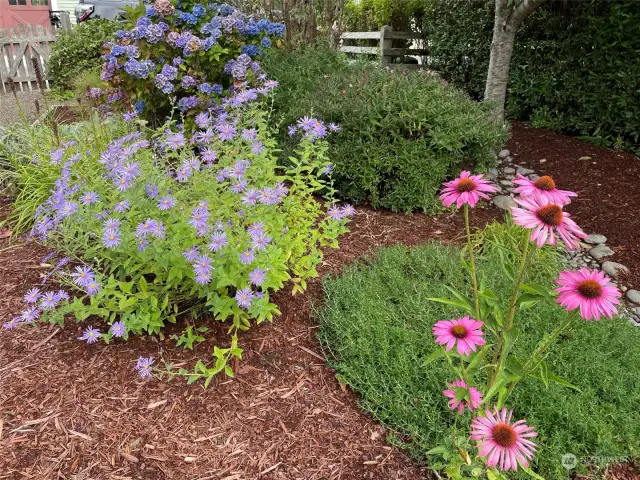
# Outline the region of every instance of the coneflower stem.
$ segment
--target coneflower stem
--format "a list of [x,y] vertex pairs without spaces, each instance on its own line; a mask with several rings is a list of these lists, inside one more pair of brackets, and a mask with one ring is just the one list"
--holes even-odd
[[475,308],[475,316],[476,320],[481,320],[480,315],[479,297],[477,273],[470,228],[469,215],[469,208],[466,202],[463,209],[467,239],[467,248],[469,255],[472,280],[473,284]]

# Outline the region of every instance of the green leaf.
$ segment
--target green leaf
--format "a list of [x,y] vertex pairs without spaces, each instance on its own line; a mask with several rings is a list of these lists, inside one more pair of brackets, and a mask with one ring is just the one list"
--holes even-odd
[[545,299],[545,297],[534,293],[526,293],[519,296],[518,301],[520,308],[525,309],[530,308],[540,301]]
[[439,445],[427,451],[426,454],[428,455],[443,454],[449,452],[448,448],[444,445]]
[[422,365],[423,367],[428,365],[437,359],[445,357],[446,353],[444,349],[442,348],[438,348],[427,357],[424,361]]
[[577,386],[569,382],[554,374],[549,372],[547,375],[549,380],[559,384],[566,387],[578,391],[576,392],[581,392],[581,389]]
[[537,480],[545,480],[545,478],[539,475],[534,472],[528,467],[526,467],[522,465],[520,465],[523,471],[533,478],[534,478]]

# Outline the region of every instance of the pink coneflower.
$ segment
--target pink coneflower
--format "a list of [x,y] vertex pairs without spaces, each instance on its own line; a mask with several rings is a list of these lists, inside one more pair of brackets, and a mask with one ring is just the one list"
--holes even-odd
[[529,465],[528,460],[533,458],[537,445],[528,439],[538,436],[534,429],[526,425],[523,419],[511,424],[512,411],[494,409],[495,416],[489,410],[485,410],[486,417],[479,416],[472,421],[471,439],[479,441],[478,447],[479,451],[478,456],[487,457],[486,463],[490,467],[498,466],[498,470],[517,470],[519,464],[525,467]]
[[539,248],[546,243],[556,246],[556,233],[570,251],[579,247],[579,239],[588,237],[570,217],[568,213],[563,211],[562,206],[553,202],[537,193],[531,196],[514,199],[522,208],[514,207],[511,211],[515,223],[533,230],[530,237],[531,242],[535,241]]
[[493,193],[497,191],[488,181],[484,179],[482,174],[475,175],[471,175],[469,171],[462,171],[459,177],[452,181],[444,183],[445,187],[441,192],[440,198],[444,206],[448,207],[456,202],[456,208],[460,208],[463,204],[467,204],[472,208],[476,205],[480,198],[489,199],[487,193]]
[[570,203],[571,201],[569,197],[574,197],[578,195],[574,192],[557,189],[554,180],[549,176],[543,176],[534,181],[531,180],[517,173],[517,177],[513,182],[514,184],[519,185],[515,190],[515,192],[523,196],[530,196],[536,193],[547,198],[553,203],[560,205],[565,205]]
[[583,267],[579,270],[573,271],[566,270],[561,272],[557,282],[561,287],[555,290],[559,294],[557,299],[558,303],[570,311],[579,307],[582,318],[586,320],[594,319],[599,320],[601,315],[609,318],[618,313],[617,309],[614,305],[620,304],[620,299],[621,294],[617,287],[613,286],[610,279],[602,272],[597,270],[589,270]]
[[[466,383],[461,379],[457,379],[454,383],[446,383],[450,389],[444,390],[443,393],[446,397],[450,399],[448,403],[451,410],[458,409],[458,414],[463,414],[465,407],[472,411],[475,409],[479,408],[482,398],[482,393],[474,387],[468,387]],[[468,391],[468,399],[456,400],[457,389],[464,389]]]
[[472,351],[476,351],[478,345],[484,345],[485,341],[483,337],[483,333],[480,329],[483,325],[483,323],[467,316],[462,318],[453,320],[442,320],[433,325],[433,332],[436,337],[436,343],[447,346],[445,346],[446,351],[450,351],[457,342],[457,350],[460,355],[467,355]]

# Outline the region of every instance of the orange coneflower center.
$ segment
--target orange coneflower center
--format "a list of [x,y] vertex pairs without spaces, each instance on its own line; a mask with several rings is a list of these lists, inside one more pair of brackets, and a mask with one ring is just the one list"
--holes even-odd
[[597,281],[593,280],[585,280],[578,285],[577,289],[580,294],[585,297],[591,299],[599,298],[602,293],[602,287]]
[[551,191],[555,189],[556,187],[554,180],[549,176],[542,176],[534,182],[534,183],[538,189],[545,191]]
[[507,448],[513,447],[517,441],[517,435],[514,429],[510,425],[504,424],[498,424],[493,427],[492,431],[492,435],[493,439],[496,443],[502,447]]
[[459,181],[457,188],[457,191],[460,193],[468,192],[472,191],[476,189],[476,185],[474,181],[469,178],[464,178]]
[[462,325],[456,325],[452,327],[451,331],[454,337],[459,338],[457,339],[465,338],[467,334],[467,329]]
[[540,208],[537,212],[537,217],[543,222],[548,225],[554,226],[556,227],[562,224],[563,218],[563,213],[562,208],[557,205],[553,204],[549,204]]

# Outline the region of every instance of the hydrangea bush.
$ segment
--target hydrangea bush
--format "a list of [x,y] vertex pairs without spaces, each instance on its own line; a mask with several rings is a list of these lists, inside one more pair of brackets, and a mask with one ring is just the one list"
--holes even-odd
[[158,0],[144,11],[134,10],[129,11],[129,29],[116,32],[117,39],[107,44],[101,78],[110,84],[107,98],[111,103],[123,101],[128,109],[141,113],[146,110],[159,118],[166,116],[174,105],[185,115],[187,125],[192,128],[195,115],[213,106],[240,103],[249,99],[238,93],[243,87],[256,81],[261,69],[258,58],[285,34],[284,25],[264,19],[258,20],[248,17],[230,5],[214,3],[202,4],[189,0],[174,2],[167,0]]
[[[238,107],[229,106],[200,113],[195,119],[198,129],[192,134],[172,120],[157,130],[136,130],[133,115],[127,115],[127,132],[90,151],[85,143],[70,141],[57,148],[34,156],[33,167],[55,172],[56,178],[49,198],[37,208],[33,235],[82,263],[78,265],[66,258],[54,267],[55,276],[70,291],[33,289],[25,296],[26,311],[6,324],[7,328],[39,319],[61,324],[69,317],[93,322],[80,338],[88,343],[126,339],[133,334],[157,334],[169,323],[175,323],[191,312],[200,322],[212,319],[229,323],[230,347],[214,349],[215,364],[209,367],[199,361],[194,372],[168,372],[190,375],[189,382],[203,377],[207,385],[217,372],[233,373],[227,362],[231,356],[241,357],[237,333],[280,314],[270,296],[290,282],[294,293],[303,292],[322,258],[321,247],[337,247],[337,237],[344,232],[353,207],[333,204],[326,136],[335,127],[312,118],[302,118],[295,130],[300,142],[296,155],[285,170],[276,166],[276,143],[270,138],[266,112],[256,102]],[[136,368],[144,379],[151,373],[153,359],[141,359]],[[183,343],[193,342],[193,331],[188,331]],[[268,93],[268,86],[258,91],[244,90],[259,95]],[[316,199],[322,194],[329,200],[325,205]],[[111,119],[110,123],[123,124],[122,120]],[[96,144],[101,133],[96,128]],[[105,323],[96,326],[95,318]]]
[[[620,300],[620,291],[602,271],[585,269],[561,271],[557,281],[558,288],[551,290],[544,286],[525,282],[526,274],[531,265],[532,249],[558,245],[559,241],[569,250],[575,250],[586,235],[563,208],[577,195],[573,192],[558,189],[551,176],[543,176],[534,182],[520,175],[516,180],[517,206],[511,209],[512,222],[531,232],[516,252],[505,251],[503,255],[516,255],[518,268],[510,268],[510,262],[503,262],[504,273],[515,285],[504,310],[498,297],[487,286],[486,277],[476,267],[474,251],[475,244],[470,229],[468,210],[497,190],[483,176],[464,171],[458,178],[446,183],[440,198],[445,206],[463,208],[467,238],[463,264],[467,268],[473,289],[473,298],[468,297],[448,287],[452,298],[434,298],[430,300],[452,305],[465,314],[462,318],[438,321],[433,327],[435,342],[443,347],[426,359],[427,364],[439,358],[445,358],[456,376],[443,391],[451,410],[460,415],[471,414],[471,434],[456,437],[455,432],[449,442],[431,449],[428,453],[443,458],[445,462],[435,462],[431,468],[444,471],[449,478],[457,479],[485,476],[490,479],[507,479],[505,472],[521,469],[532,477],[541,478],[529,467],[535,456],[537,431],[523,420],[515,420],[512,409],[505,408],[520,380],[535,377],[548,386],[551,381],[573,389],[579,389],[553,373],[552,348],[559,338],[577,326],[577,317],[589,321],[615,316]],[[536,346],[524,358],[514,354],[514,347],[520,336],[522,326],[518,324],[518,312],[540,302],[551,302],[576,313],[570,315],[551,332],[544,332]],[[469,454],[474,441],[477,447],[477,455]]]

